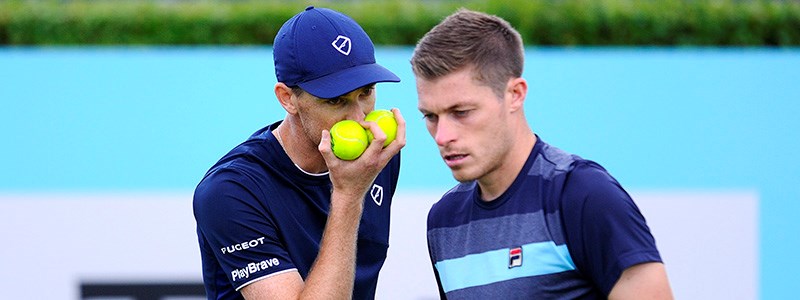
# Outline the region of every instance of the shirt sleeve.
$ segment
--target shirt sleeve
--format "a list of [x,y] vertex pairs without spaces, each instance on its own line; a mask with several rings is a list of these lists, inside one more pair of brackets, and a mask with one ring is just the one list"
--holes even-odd
[[220,269],[227,277],[233,287],[238,290],[248,284],[271,275],[296,269],[283,243],[264,200],[258,201],[263,194],[255,184],[243,173],[234,169],[224,169],[210,175],[198,186],[195,195],[195,214],[199,231],[212,251]]
[[567,244],[578,271],[591,280],[605,295],[609,294],[624,270],[634,265],[649,262],[661,262],[660,256],[645,219],[632,199],[619,183],[600,166],[594,163],[582,163],[575,167],[567,177],[562,200],[562,210],[566,230]]

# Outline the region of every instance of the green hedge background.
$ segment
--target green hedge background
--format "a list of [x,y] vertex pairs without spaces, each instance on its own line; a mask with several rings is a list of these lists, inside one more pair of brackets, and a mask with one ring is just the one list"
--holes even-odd
[[335,1],[189,1],[173,0],[151,1],[0,1],[0,45],[269,45],[283,22],[309,5],[337,9],[351,16],[361,24],[377,45],[413,45],[426,31],[461,6],[501,16],[514,25],[522,34],[526,45],[589,46],[641,45],[664,46],[766,46],[784,47],[800,45],[800,1],[651,0],[506,0],[502,1],[396,0],[370,1],[347,0]]

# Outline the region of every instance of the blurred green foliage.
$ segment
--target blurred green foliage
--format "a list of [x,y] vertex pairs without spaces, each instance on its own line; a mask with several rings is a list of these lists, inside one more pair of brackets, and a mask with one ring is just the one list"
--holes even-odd
[[610,45],[789,46],[800,46],[800,1],[670,0],[511,0],[499,1],[398,0],[364,1],[353,0],[297,2],[268,0],[210,1],[163,0],[159,1],[28,1],[0,0],[0,45],[270,45],[277,31],[286,20],[309,5],[332,8],[348,14],[361,24],[376,44],[393,45],[412,45],[433,26],[460,7],[482,11],[503,17],[518,29],[527,45],[592,46]]

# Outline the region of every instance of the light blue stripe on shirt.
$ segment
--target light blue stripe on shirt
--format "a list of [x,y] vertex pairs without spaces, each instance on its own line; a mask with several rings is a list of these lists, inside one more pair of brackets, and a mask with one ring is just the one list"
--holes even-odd
[[481,253],[467,255],[463,257],[440,261],[435,263],[445,293],[455,290],[494,283],[519,278],[558,273],[576,269],[566,245],[557,245],[552,242],[540,242],[522,245],[522,265],[514,268],[509,268],[510,248],[489,251]]

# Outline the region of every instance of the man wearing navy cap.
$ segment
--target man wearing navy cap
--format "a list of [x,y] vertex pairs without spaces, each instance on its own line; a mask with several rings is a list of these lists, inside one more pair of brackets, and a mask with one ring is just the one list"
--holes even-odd
[[[401,148],[405,145],[405,123],[398,109],[392,109],[398,124],[397,139],[382,149],[386,136],[374,122],[363,122],[365,115],[375,108],[375,84],[379,82],[400,82],[396,75],[376,63],[373,44],[361,27],[349,17],[329,9],[309,7],[286,22],[275,37],[273,52],[277,82],[273,91],[287,113],[285,119],[261,129],[220,159],[206,174],[195,190],[193,205],[202,260],[204,281],[208,299],[374,299],[379,272],[387,255],[390,209],[399,173]],[[351,161],[338,160],[331,151],[329,127],[344,119],[357,120],[376,138],[358,159]]]

